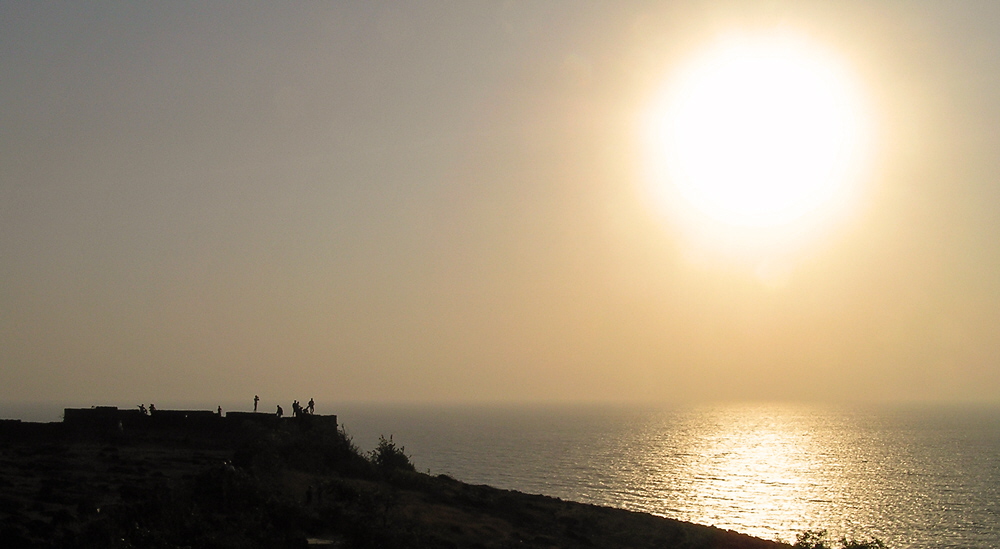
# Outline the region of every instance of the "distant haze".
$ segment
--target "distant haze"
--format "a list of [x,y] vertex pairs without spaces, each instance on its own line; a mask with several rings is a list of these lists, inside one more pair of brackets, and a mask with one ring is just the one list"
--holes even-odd
[[[420,402],[606,401],[667,403],[714,400],[1000,401],[1000,7],[986,2],[524,2],[150,3],[0,2],[0,401],[145,402],[285,400]],[[878,135],[863,197],[851,217],[810,243],[778,255],[723,255],[694,244],[650,202],[641,128],[648,105],[674,67],[722,31],[771,28],[795,28],[849,61],[872,103]]]

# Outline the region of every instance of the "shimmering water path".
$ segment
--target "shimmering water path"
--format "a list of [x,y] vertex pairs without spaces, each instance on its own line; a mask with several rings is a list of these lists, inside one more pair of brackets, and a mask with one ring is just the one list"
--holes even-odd
[[405,448],[419,470],[448,474],[461,480],[634,510],[727,528],[769,539],[791,540],[805,529],[827,529],[835,536],[877,536],[894,549],[943,547],[1000,548],[1000,410],[964,408],[847,409],[776,405],[730,405],[671,411],[589,407],[465,408],[338,406],[341,421],[362,449],[374,448],[379,434],[390,435]]

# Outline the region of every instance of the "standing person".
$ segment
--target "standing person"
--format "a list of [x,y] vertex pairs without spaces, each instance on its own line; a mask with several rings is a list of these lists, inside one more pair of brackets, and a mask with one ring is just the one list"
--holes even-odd
[[257,412],[258,407],[259,397],[258,395],[255,395],[253,400],[254,404],[253,412]]
[[217,411],[217,415],[220,417],[222,417],[222,410],[221,406],[218,406]]
[[310,415],[314,414],[315,405],[313,397],[312,399],[311,397],[307,407]]

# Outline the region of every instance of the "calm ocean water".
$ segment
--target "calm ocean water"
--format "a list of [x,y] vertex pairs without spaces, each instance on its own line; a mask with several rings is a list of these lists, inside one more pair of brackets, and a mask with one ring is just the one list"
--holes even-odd
[[[833,536],[879,537],[892,549],[923,548],[1000,548],[1000,408],[913,407],[889,409],[817,407],[785,405],[730,405],[671,410],[603,407],[380,407],[369,405],[337,405],[319,402],[318,413],[335,413],[362,450],[374,449],[380,434],[389,435],[406,450],[419,470],[447,474],[464,481],[629,509],[730,529],[769,539],[794,540],[795,534],[808,529],[828,529]],[[52,407],[0,406],[0,417],[42,421],[59,421],[59,411]]]
[[404,447],[419,470],[448,474],[461,480],[590,503],[620,507],[739,531],[768,539],[794,540],[795,534],[808,529],[828,529],[834,537],[879,537],[892,548],[1000,548],[1000,409],[944,408],[850,409],[776,405],[729,405],[669,411],[599,407],[459,408],[407,408],[343,407],[339,419],[363,450],[374,448],[379,434],[391,435]]

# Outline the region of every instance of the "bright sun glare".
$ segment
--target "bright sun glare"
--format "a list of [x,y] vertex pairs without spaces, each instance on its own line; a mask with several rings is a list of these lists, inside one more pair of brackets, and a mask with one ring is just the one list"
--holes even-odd
[[742,36],[720,42],[674,73],[648,119],[655,192],[673,210],[687,210],[682,217],[699,218],[702,223],[736,229],[771,229],[793,225],[805,219],[828,217],[852,198],[869,141],[869,125],[854,78],[836,58],[805,40],[784,36]]

